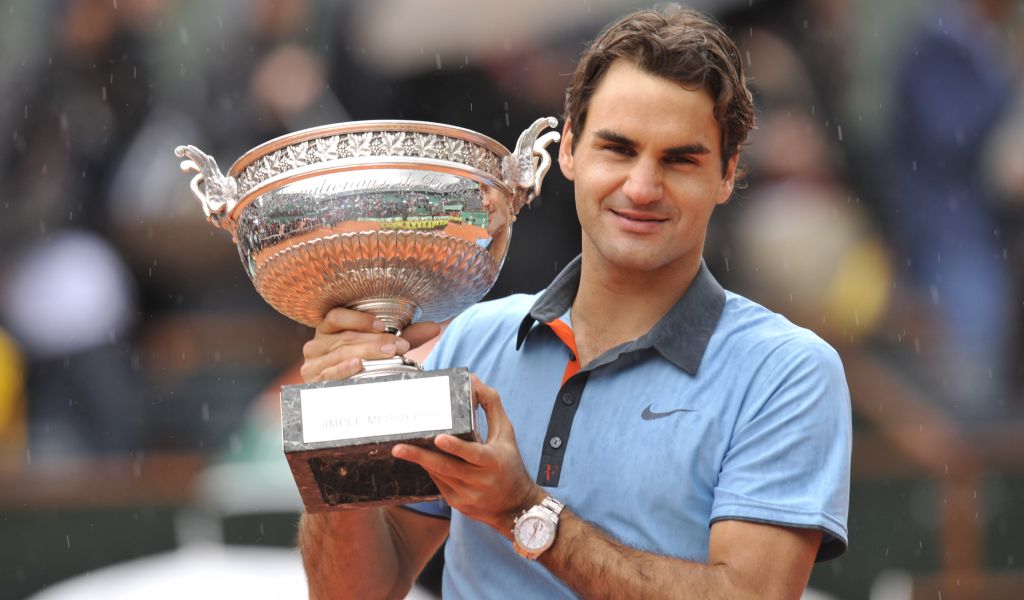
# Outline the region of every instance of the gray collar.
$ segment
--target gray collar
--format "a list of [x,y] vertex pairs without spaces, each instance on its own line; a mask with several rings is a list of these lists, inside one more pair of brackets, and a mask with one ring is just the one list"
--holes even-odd
[[[611,349],[588,365],[588,369],[612,362],[624,353],[653,348],[678,367],[691,375],[696,375],[705,350],[721,316],[725,302],[725,291],[712,275],[702,259],[698,274],[686,292],[655,326],[640,338]],[[560,273],[537,299],[520,325],[516,348],[519,349],[537,322],[548,323],[561,317],[571,307],[579,287],[582,260],[579,255]]]

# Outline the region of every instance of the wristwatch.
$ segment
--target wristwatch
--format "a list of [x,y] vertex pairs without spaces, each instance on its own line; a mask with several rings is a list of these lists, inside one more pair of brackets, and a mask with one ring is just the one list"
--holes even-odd
[[512,531],[515,551],[520,555],[530,560],[535,560],[554,543],[559,517],[564,505],[555,498],[548,496],[540,503],[523,512],[515,519]]

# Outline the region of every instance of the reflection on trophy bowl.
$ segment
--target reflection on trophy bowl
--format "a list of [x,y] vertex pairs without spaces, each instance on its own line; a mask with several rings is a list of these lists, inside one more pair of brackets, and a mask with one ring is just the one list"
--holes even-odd
[[372,312],[395,332],[416,321],[446,321],[478,301],[493,286],[507,251],[514,214],[535,195],[551,160],[543,149],[558,133],[537,137],[544,128],[554,126],[554,119],[540,119],[521,138],[515,154],[494,140],[468,130],[439,124],[404,121],[353,122],[310,129],[278,138],[252,149],[221,176],[214,160],[194,147],[180,147],[176,153],[187,160],[182,167],[199,172],[192,185],[212,223],[232,232],[244,267],[261,296],[279,312],[308,326],[316,326],[332,307],[343,306]]
[[509,199],[493,186],[456,175],[414,170],[377,170],[334,173],[302,180],[268,193],[251,202],[240,215],[236,234],[240,256],[259,293],[278,311],[297,321],[314,327],[332,307],[341,306],[367,310],[398,330],[415,320],[439,321],[449,319],[480,299],[494,283],[507,250],[511,220]]

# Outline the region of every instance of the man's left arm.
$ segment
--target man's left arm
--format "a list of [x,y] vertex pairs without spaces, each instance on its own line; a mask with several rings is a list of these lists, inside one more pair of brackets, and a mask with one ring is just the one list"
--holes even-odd
[[[555,543],[538,560],[583,598],[643,597],[648,598],[800,598],[822,539],[818,530],[781,527],[737,520],[722,520],[712,524],[707,563],[699,563],[637,550],[621,544],[598,527],[581,519],[568,507],[562,511]],[[487,443],[478,444],[442,434],[434,441],[442,453],[407,445],[395,445],[394,456],[421,464],[431,475],[448,503],[466,516],[492,527],[510,541],[514,518],[526,509],[539,503],[548,494],[528,476],[518,450],[513,429],[496,392],[473,378],[474,396],[484,409],[488,425]]]
[[584,521],[567,509],[563,511],[555,544],[539,558],[540,562],[581,596],[588,599],[633,597],[654,598],[737,599],[799,599],[802,595],[815,560],[822,534],[818,530],[788,528],[742,521],[729,520],[716,522],[711,529],[707,564],[644,552],[618,543],[599,528]]

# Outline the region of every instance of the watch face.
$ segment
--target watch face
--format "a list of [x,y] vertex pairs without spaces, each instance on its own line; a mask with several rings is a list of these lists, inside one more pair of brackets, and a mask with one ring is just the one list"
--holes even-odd
[[553,538],[554,532],[554,525],[550,520],[536,516],[527,516],[517,524],[516,531],[516,539],[519,546],[529,551],[538,551],[546,548]]

